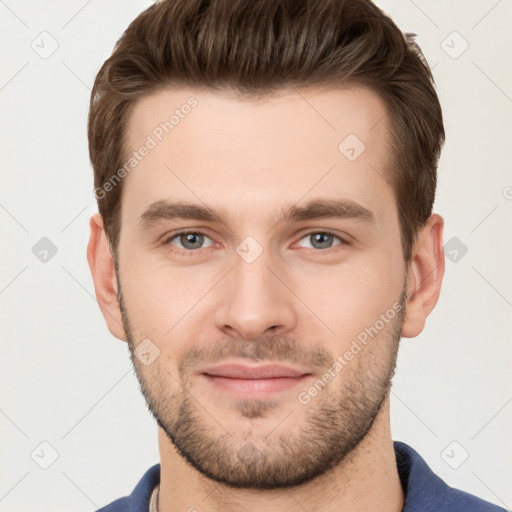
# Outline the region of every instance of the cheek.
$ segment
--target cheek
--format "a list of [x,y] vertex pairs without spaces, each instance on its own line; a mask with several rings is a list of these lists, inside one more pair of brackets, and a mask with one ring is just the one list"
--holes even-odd
[[362,258],[355,264],[348,266],[332,267],[324,272],[317,272],[311,282],[315,287],[305,286],[297,294],[303,298],[313,312],[331,328],[337,345],[348,343],[366,328],[374,325],[376,321],[380,319],[382,314],[393,313],[401,296],[403,276],[399,266],[388,259],[385,252],[379,253],[375,252]]
[[133,332],[140,336],[152,338],[158,340],[172,337],[175,331],[182,329],[194,315],[194,309],[200,310],[200,300],[215,282],[213,274],[209,275],[198,267],[177,268],[148,257],[143,254],[138,255],[132,252],[132,257],[123,261],[121,278],[124,303],[129,315]]

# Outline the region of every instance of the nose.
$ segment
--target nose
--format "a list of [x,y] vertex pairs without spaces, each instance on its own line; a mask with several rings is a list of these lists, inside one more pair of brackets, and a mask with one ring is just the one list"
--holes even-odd
[[283,335],[295,328],[297,321],[294,299],[294,294],[287,285],[287,276],[278,266],[272,263],[267,250],[263,252],[256,260],[249,263],[236,253],[234,259],[234,267],[218,285],[218,307],[216,308],[215,319],[217,327],[228,335],[248,340],[257,339],[264,335]]

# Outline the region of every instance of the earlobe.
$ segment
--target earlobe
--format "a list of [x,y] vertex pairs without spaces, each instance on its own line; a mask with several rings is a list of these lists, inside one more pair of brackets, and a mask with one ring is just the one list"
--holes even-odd
[[432,312],[439,298],[445,267],[445,263],[443,247],[443,234],[444,220],[439,214],[433,214],[427,221],[424,227],[419,231],[417,240],[414,246],[411,261],[409,265],[407,281],[407,301],[406,316],[402,328],[402,336],[410,338],[417,336],[423,331],[427,317]]
[[121,340],[126,341],[117,294],[117,279],[115,273],[114,261],[111,254],[107,237],[104,230],[103,220],[100,214],[96,213],[90,218],[90,237],[87,249],[87,259],[92,276],[97,300],[110,332],[117,338]]

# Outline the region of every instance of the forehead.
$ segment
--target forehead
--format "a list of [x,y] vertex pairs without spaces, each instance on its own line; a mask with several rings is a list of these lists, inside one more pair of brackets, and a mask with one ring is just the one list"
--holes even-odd
[[124,184],[123,217],[139,215],[152,203],[160,200],[175,199],[206,204],[229,215],[231,211],[261,213],[293,205],[304,198],[351,199],[367,207],[384,208],[395,199],[387,178],[391,161],[389,142],[389,128],[385,105],[376,93],[365,87],[352,86],[336,89],[293,89],[259,100],[246,100],[233,95],[191,88],[162,90],[142,98],[135,104],[130,116],[125,135],[125,141],[129,150],[125,160],[133,160]]

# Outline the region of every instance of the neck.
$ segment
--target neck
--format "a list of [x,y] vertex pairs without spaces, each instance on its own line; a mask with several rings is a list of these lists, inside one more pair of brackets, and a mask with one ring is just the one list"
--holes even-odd
[[295,487],[271,490],[237,489],[231,488],[203,476],[193,468],[179,455],[174,446],[163,430],[159,427],[159,444],[161,463],[160,486],[158,504],[158,512],[167,512],[173,510],[212,512],[243,510],[247,512],[270,511],[302,512],[306,510],[314,510],[318,512],[361,512],[369,510],[378,510],[384,512],[401,512],[403,507],[404,497],[397,469],[390,429],[389,416],[389,394],[368,435],[340,464],[310,482]]

